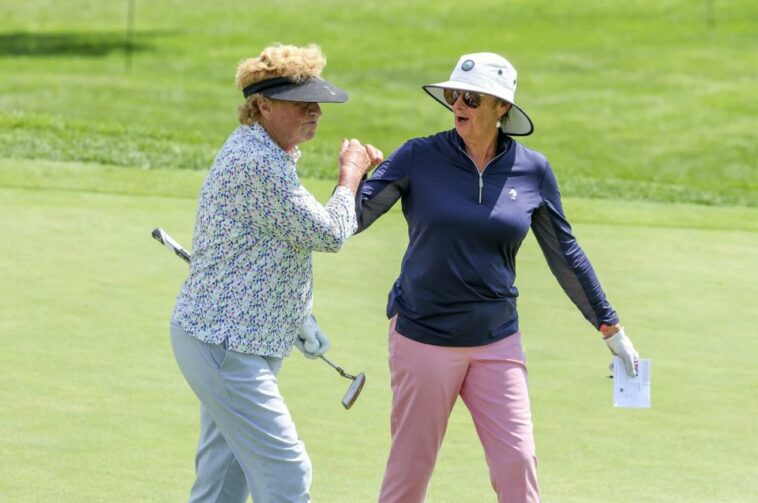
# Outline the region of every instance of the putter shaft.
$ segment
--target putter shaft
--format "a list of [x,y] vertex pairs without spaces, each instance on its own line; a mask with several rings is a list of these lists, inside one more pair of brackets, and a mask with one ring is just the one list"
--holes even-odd
[[319,357],[335,369],[341,376],[355,381],[356,377],[346,372],[340,367],[334,364],[333,362],[323,355],[319,355],[321,356]]

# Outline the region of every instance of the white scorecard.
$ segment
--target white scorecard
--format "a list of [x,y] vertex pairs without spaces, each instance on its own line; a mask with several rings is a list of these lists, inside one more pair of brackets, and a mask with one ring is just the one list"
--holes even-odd
[[626,371],[623,360],[616,356],[613,359],[613,403],[614,407],[628,408],[651,408],[651,359],[639,359],[638,374],[636,377],[629,376]]

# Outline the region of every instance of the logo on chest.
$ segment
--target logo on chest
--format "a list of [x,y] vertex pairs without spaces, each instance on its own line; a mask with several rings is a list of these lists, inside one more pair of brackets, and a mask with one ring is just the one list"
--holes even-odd
[[509,198],[512,200],[516,200],[518,195],[518,194],[515,188],[510,188],[508,192]]

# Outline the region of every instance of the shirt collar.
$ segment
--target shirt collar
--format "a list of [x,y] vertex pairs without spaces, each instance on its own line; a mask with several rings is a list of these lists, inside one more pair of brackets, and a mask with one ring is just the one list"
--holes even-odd
[[[509,149],[512,140],[510,137],[501,131],[498,131],[497,147],[495,156],[499,155]],[[459,147],[465,152],[466,147],[464,142],[462,138],[458,133],[456,129],[452,129],[453,136]]]
[[254,137],[255,137],[263,142],[267,149],[279,153],[282,157],[282,159],[296,163],[299,159],[302,153],[297,145],[291,152],[284,151],[275,141],[270,134],[261,124],[256,122],[250,126],[250,129]]

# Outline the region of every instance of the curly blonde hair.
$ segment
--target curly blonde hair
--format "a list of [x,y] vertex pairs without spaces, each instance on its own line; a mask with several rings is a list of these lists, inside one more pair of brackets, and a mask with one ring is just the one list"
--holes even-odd
[[[246,87],[260,81],[276,77],[288,77],[296,82],[300,82],[313,77],[319,77],[326,63],[326,59],[317,45],[311,44],[306,47],[298,47],[291,45],[275,44],[264,49],[258,57],[246,59],[239,63],[236,73],[235,81],[237,88],[241,91]],[[260,115],[258,104],[263,95],[258,93],[248,96],[246,100],[239,108],[239,123],[249,125],[258,122]]]

